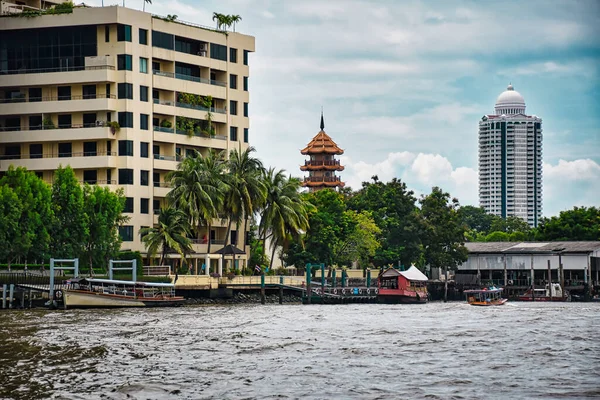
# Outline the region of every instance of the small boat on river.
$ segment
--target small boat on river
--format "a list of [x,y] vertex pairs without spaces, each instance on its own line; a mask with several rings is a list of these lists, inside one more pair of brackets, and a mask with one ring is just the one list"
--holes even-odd
[[411,266],[407,271],[402,271],[394,268],[390,268],[385,271],[379,276],[378,285],[378,301],[382,303],[426,303],[428,300],[428,293],[427,286],[428,278],[419,270],[415,266]]
[[525,301],[556,301],[561,302],[570,301],[569,296],[567,292],[562,290],[560,284],[556,283],[551,283],[550,290],[547,284],[545,288],[533,289],[529,289],[523,294],[517,297],[518,300]]
[[478,290],[465,290],[464,292],[467,298],[468,304],[475,306],[497,306],[505,304],[508,300],[503,298],[502,297],[503,288],[494,288],[486,288]]
[[170,283],[154,283],[105,279],[82,278],[68,281],[68,287],[57,294],[59,298],[62,297],[63,304],[65,309],[78,308],[136,307],[161,307],[182,305],[186,299],[175,295],[175,285]]

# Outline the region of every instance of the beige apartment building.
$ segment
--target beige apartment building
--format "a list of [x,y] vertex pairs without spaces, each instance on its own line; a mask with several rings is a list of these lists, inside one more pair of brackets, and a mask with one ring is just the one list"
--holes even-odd
[[[105,185],[112,189],[123,188],[127,199],[126,213],[131,219],[121,230],[123,248],[145,252],[138,229],[155,224],[169,188],[165,181],[165,174],[176,169],[179,161],[195,149],[204,155],[211,149],[228,152],[233,149],[245,150],[248,146],[249,54],[255,50],[255,38],[238,33],[216,31],[191,24],[163,19],[147,13],[118,6],[104,7],[76,7],[70,14],[44,15],[31,18],[8,17],[0,18],[0,174],[12,165],[26,167],[50,183],[59,165],[73,167],[80,182]],[[211,240],[211,253],[222,248],[226,241],[226,224],[219,220],[201,238],[194,241],[194,258],[204,261]],[[237,233],[234,226],[230,241],[248,252],[244,227]],[[206,134],[208,108],[200,100],[212,95],[213,105],[211,109],[214,135]],[[32,6],[45,8],[54,2],[31,0]],[[118,121],[118,130],[110,125]]]

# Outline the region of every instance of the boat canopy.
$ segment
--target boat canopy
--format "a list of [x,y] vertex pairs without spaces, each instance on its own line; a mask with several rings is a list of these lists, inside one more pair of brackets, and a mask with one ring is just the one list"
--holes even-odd
[[464,293],[498,293],[503,291],[503,288],[495,288],[491,289],[487,289],[469,290],[465,290]]
[[425,275],[418,269],[414,266],[412,266],[406,271],[400,271],[400,274],[406,278],[407,279],[413,281],[428,281],[428,279],[426,275]]
[[156,283],[135,281],[115,280],[105,279],[87,278],[83,278],[78,281],[83,282],[84,281],[93,284],[101,284],[122,285],[143,287],[173,287],[176,285],[169,283]]

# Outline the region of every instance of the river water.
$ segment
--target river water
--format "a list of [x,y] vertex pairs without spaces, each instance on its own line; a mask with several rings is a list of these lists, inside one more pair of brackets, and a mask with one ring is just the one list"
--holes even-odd
[[509,303],[501,307],[474,307],[461,303],[433,303],[423,305],[271,305],[199,306],[171,309],[76,311],[16,311],[0,313],[0,398],[29,399],[53,398],[76,399],[333,399],[570,399],[600,397],[600,303]]

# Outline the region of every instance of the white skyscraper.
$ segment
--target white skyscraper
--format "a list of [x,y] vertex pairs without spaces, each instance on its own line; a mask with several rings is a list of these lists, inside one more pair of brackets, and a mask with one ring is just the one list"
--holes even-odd
[[534,115],[530,116],[525,114],[526,105],[523,96],[509,84],[506,91],[500,94],[495,104],[495,115],[484,115],[479,123],[479,193],[480,205],[489,213],[503,217],[514,216],[524,219],[531,227],[536,227],[542,214],[542,119]]

